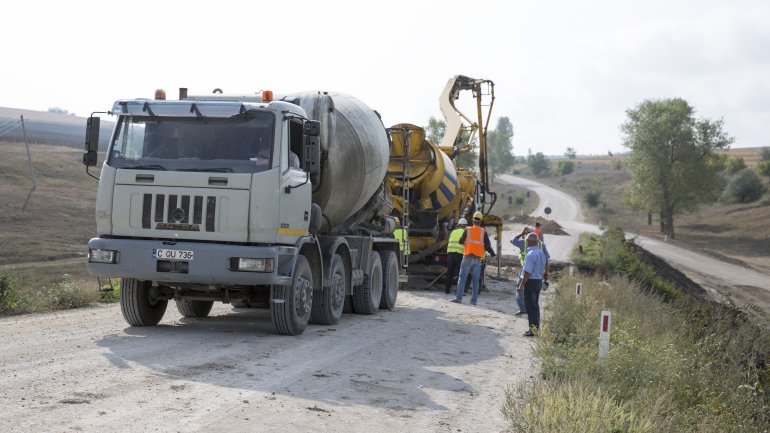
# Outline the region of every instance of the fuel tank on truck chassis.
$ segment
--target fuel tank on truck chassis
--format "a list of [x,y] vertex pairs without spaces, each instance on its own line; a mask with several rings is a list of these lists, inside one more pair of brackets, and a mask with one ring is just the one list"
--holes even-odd
[[[389,158],[389,143],[385,128],[378,114],[359,100],[346,94],[334,92],[303,92],[281,96],[281,99],[298,105],[304,109],[310,119],[321,121],[321,171],[313,182],[313,202],[319,205],[323,214],[323,224],[321,231],[325,233],[341,233],[353,231],[363,225],[369,225],[377,216],[383,224],[392,207],[383,186]],[[379,224],[381,231],[386,232],[393,230]]]

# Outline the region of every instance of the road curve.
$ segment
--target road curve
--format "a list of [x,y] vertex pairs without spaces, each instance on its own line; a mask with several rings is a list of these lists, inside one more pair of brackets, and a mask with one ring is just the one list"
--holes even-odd
[[[676,267],[713,294],[729,295],[739,305],[754,304],[767,311],[770,304],[770,276],[742,266],[724,262],[716,258],[648,237],[625,233],[630,238],[634,238],[636,243]],[[531,216],[548,217],[561,225],[570,236],[559,236],[547,235],[546,240],[549,250],[555,260],[569,261],[569,255],[582,232],[601,233],[599,227],[584,222],[580,203],[572,196],[533,180],[509,175],[498,175],[501,181],[530,189],[540,197],[540,204]],[[546,216],[544,211],[545,207],[551,207],[552,213]]]

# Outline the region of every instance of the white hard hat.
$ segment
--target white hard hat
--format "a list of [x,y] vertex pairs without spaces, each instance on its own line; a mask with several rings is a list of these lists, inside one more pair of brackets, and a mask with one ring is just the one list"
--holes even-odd
[[466,219],[464,218],[460,218],[458,222],[459,225],[466,225],[468,224]]

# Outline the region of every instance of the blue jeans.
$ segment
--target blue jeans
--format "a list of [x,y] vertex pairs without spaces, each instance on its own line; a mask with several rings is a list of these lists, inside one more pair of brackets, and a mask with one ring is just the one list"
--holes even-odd
[[528,279],[524,286],[524,301],[528,318],[530,329],[534,326],[538,330],[540,326],[540,319],[539,296],[542,286],[542,279]]
[[472,290],[471,304],[475,305],[477,301],[479,290],[479,284],[481,269],[481,258],[474,255],[465,255],[461,263],[456,292],[456,299],[461,302],[463,297],[464,289],[467,277],[470,272],[472,278],[471,282]]

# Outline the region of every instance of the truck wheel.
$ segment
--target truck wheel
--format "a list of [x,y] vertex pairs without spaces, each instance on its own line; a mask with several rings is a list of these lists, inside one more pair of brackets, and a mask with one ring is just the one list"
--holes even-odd
[[189,300],[177,300],[176,305],[179,312],[184,318],[204,318],[208,316],[213,306],[213,301]]
[[311,322],[325,325],[333,325],[338,323],[343,311],[349,280],[348,276],[349,272],[345,267],[342,257],[336,253],[331,261],[330,286],[320,291],[316,290],[313,291],[313,302],[311,316],[310,318]]
[[307,326],[312,307],[313,275],[308,261],[303,255],[297,255],[291,285],[286,286],[278,285],[273,285],[271,289],[270,310],[272,322],[277,333],[285,335],[300,335]]
[[151,281],[142,281],[130,278],[123,278],[121,281],[120,304],[122,313],[126,322],[132,326],[153,326],[159,323],[163,316],[167,307],[168,300],[163,299],[159,299],[151,295]]
[[380,303],[380,309],[392,310],[395,306],[399,285],[399,269],[397,255],[392,251],[384,251],[382,254],[382,265],[383,271],[382,291]]
[[354,288],[353,299],[353,305],[354,311],[358,314],[364,314],[371,315],[378,311],[381,299],[383,278],[382,273],[382,263],[378,252],[373,251],[371,255],[369,268],[363,284]]

